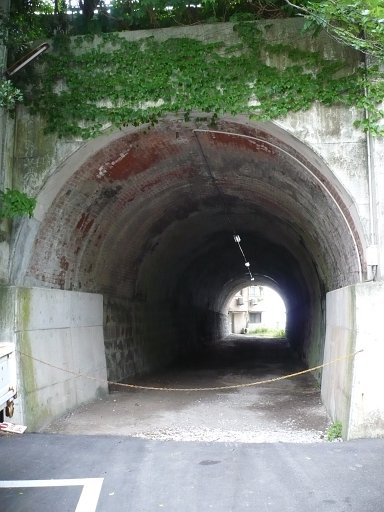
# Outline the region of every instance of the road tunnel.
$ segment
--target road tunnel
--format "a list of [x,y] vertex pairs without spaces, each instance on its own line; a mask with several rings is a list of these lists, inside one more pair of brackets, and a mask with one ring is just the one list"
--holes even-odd
[[[321,159],[308,148],[275,125],[225,118],[212,127],[204,120],[196,118],[188,122],[167,118],[154,127],[127,129],[85,145],[51,176],[41,195],[30,251],[24,254],[23,264],[14,269],[14,281],[23,285],[102,293],[104,301],[104,339],[109,380],[119,381],[150,372],[227,335],[226,302],[235,291],[250,284],[249,268],[257,284],[274,285],[287,305],[287,336],[291,346],[308,365],[321,362],[325,330],[325,295],[327,291],[360,281],[365,269],[361,232],[351,199]],[[245,267],[245,261],[234,238],[235,234],[241,237],[241,247],[251,267]]]

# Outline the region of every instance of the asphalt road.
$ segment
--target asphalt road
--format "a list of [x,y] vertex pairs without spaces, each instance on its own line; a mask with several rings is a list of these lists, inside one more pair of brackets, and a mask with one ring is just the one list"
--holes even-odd
[[283,443],[253,444],[158,441],[116,436],[89,436],[41,434],[0,436],[0,486],[0,512],[153,512],[157,511],[178,512],[237,512],[249,510],[260,512],[384,512],[384,440],[362,440],[345,443],[288,444]]

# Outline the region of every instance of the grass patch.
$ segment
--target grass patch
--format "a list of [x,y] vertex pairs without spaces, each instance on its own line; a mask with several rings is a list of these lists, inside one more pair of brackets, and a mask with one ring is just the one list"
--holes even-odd
[[340,421],[336,421],[328,428],[326,434],[328,442],[329,441],[334,441],[342,438],[342,424]]
[[285,338],[286,334],[285,329],[277,329],[262,327],[256,327],[258,328],[254,328],[248,329],[248,334],[253,335],[261,336],[271,338]]

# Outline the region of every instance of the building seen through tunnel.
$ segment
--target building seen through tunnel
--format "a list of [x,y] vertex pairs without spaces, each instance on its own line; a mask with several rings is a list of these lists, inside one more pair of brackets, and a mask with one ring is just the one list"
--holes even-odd
[[[306,112],[291,113],[275,122],[253,121],[242,115],[221,115],[214,126],[196,111],[186,120],[180,115],[164,116],[155,126],[127,126],[88,140],[66,140],[45,134],[42,121],[20,106],[14,123],[2,116],[2,140],[15,142],[3,144],[3,161],[11,162],[11,171],[26,190],[37,195],[37,205],[32,218],[24,218],[15,223],[10,238],[2,242],[1,340],[16,347],[18,397],[15,402],[15,420],[35,430],[51,419],[107,392],[107,381],[122,382],[151,373],[222,339],[231,331],[236,332],[235,310],[227,304],[242,289],[257,291],[271,286],[279,293],[286,310],[285,334],[291,348],[305,367],[318,367],[313,373],[322,389],[322,399],[332,419],[342,421],[345,437],[376,437],[384,434],[384,403],[378,391],[382,386],[381,308],[384,298],[383,276],[380,264],[384,255],[384,203],[383,142],[355,129],[352,122],[365,113],[348,107],[314,105]],[[248,309],[248,324],[262,323],[261,310]],[[297,33],[288,19],[286,34]],[[201,28],[206,38],[217,28]],[[77,374],[92,376],[94,380],[77,379]],[[241,237],[241,253],[233,235]],[[50,362],[45,368],[38,361]]]
[[228,307],[228,328],[231,333],[238,334],[244,334],[248,333],[257,334],[268,334],[273,336],[285,334],[286,316],[286,312],[284,302],[276,291],[269,287],[252,285],[241,289],[231,297]]

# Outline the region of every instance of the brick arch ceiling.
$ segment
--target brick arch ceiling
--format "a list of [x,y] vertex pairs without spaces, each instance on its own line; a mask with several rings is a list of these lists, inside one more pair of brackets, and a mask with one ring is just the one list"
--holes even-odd
[[324,291],[358,281],[364,268],[362,241],[336,184],[294,146],[273,134],[267,125],[253,125],[223,119],[214,129],[169,120],[151,129],[125,133],[97,151],[77,168],[58,192],[40,225],[23,279],[24,284],[97,292],[152,302],[182,297],[217,310],[237,285],[248,282],[244,262],[232,237],[234,230],[241,236],[244,249],[254,272],[274,279],[286,296],[307,300],[313,286]]

